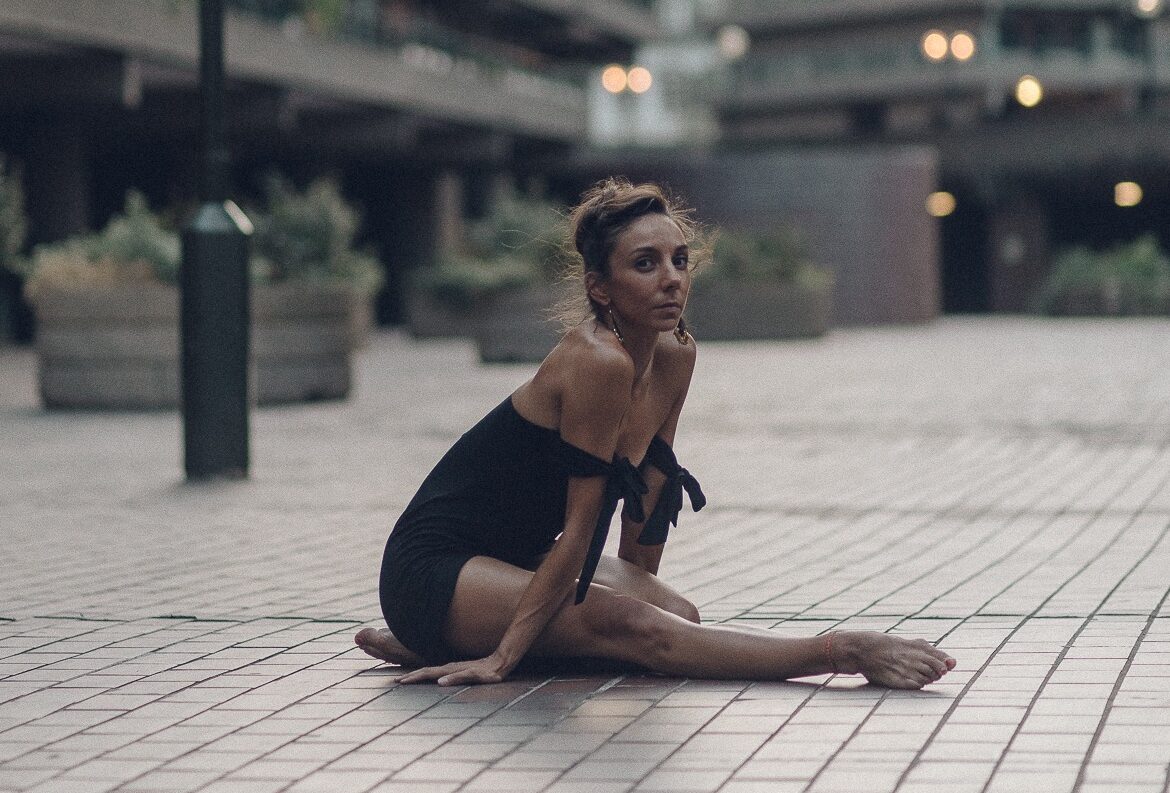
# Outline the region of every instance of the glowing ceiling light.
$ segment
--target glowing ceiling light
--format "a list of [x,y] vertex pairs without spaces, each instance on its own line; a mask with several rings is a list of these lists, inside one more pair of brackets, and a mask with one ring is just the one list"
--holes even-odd
[[628,86],[631,91],[637,94],[643,93],[650,89],[653,79],[649,70],[640,66],[635,66],[628,71]]
[[927,59],[936,62],[943,60],[946,56],[948,51],[949,45],[948,39],[944,33],[938,30],[931,30],[923,35],[921,42],[921,46],[923,53]]
[[627,86],[627,74],[624,68],[617,64],[606,67],[603,71],[601,77],[601,81],[605,90],[611,93],[616,94],[622,92]]
[[1117,206],[1122,207],[1132,207],[1137,205],[1143,200],[1143,191],[1141,187],[1138,183],[1130,181],[1122,181],[1114,185],[1114,201]]
[[938,218],[946,217],[954,212],[956,207],[956,199],[952,193],[945,191],[937,191],[930,194],[926,200],[926,208],[928,213],[932,216]]
[[962,61],[966,61],[974,56],[976,49],[976,43],[974,37],[969,33],[965,31],[959,31],[952,36],[950,42],[950,51],[952,56],[957,60]]
[[727,61],[735,61],[741,59],[747,52],[750,46],[750,37],[745,29],[737,25],[725,25],[717,31],[715,40],[717,49],[721,57]]
[[1030,108],[1035,106],[1043,99],[1043,89],[1038,79],[1030,75],[1024,75],[1017,82],[1015,89],[1015,95],[1016,99],[1022,106]]
[[1148,18],[1156,16],[1161,12],[1163,4],[1163,0],[1136,0],[1134,7],[1135,13],[1140,16]]

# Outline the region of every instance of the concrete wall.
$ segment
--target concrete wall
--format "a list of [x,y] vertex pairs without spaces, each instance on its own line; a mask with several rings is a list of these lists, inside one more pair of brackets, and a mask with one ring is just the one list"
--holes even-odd
[[925,321],[940,313],[940,282],[938,222],[926,213],[923,202],[936,187],[937,158],[933,149],[925,147],[790,150],[716,155],[683,179],[688,183],[677,185],[699,209],[702,218],[719,224],[765,230],[786,224],[795,225],[804,235],[817,262],[835,271],[835,318],[838,324],[859,324]]

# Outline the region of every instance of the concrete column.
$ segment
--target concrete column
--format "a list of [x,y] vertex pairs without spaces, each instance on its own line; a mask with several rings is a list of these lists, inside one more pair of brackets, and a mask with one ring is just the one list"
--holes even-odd
[[488,169],[477,169],[468,172],[463,182],[464,200],[464,207],[469,218],[477,219],[490,212],[497,202],[515,193],[515,181],[511,172]]
[[990,290],[990,307],[993,311],[1014,312],[1029,310],[1032,296],[1042,283],[1048,271],[1050,257],[1047,209],[1035,195],[1025,192],[1010,192],[1000,197],[990,212],[988,228],[989,234],[988,254]]
[[91,165],[84,135],[79,131],[54,127],[41,130],[27,148],[24,160],[24,175],[27,199],[26,204],[30,219],[29,242],[34,244],[59,240],[88,230],[91,217]]
[[434,189],[435,235],[435,249],[438,253],[453,251],[459,247],[464,233],[463,204],[463,180],[459,173],[451,171],[443,171],[436,180]]

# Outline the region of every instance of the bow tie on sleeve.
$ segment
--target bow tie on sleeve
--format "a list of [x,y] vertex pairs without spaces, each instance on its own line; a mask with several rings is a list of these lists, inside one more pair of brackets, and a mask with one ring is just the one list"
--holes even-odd
[[633,520],[639,522],[645,519],[642,497],[649,490],[640,473],[625,456],[614,460],[607,480],[604,498],[578,582],[575,604],[581,603],[585,597],[600,560],[607,537],[610,523],[619,500],[625,500],[624,512]]
[[678,526],[678,516],[683,505],[683,490],[687,493],[694,511],[698,512],[707,504],[706,499],[698,482],[690,472],[679,465],[670,446],[656,435],[647,452],[647,460],[667,476],[656,504],[637,541],[643,545],[658,545],[665,542],[671,525]]

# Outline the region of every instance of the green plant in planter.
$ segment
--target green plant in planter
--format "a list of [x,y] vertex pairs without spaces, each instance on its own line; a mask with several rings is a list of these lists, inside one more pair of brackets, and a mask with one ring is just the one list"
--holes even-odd
[[722,230],[715,241],[711,264],[706,274],[715,279],[742,284],[761,283],[793,284],[813,288],[826,288],[832,285],[833,279],[829,271],[813,264],[805,244],[795,230],[784,228],[770,234],[763,234],[734,230]]
[[180,240],[177,233],[165,227],[157,215],[151,212],[144,197],[136,191],[130,191],[127,196],[124,213],[113,217],[102,231],[50,244],[37,246],[23,268],[26,277],[25,292],[30,298],[47,289],[79,288],[104,284],[147,282],[176,284],[181,256]]
[[522,289],[536,282],[533,265],[528,260],[504,257],[486,259],[460,254],[450,254],[442,257],[436,265],[421,270],[415,274],[413,281],[416,288],[429,294],[439,303],[458,311],[467,311],[491,296],[508,291]]
[[267,183],[267,211],[258,214],[253,242],[253,271],[257,281],[274,283],[287,281],[349,283],[364,297],[370,297],[381,288],[384,276],[377,258],[354,249],[354,239],[360,220],[358,212],[344,200],[335,182],[325,179],[314,181],[304,192],[298,192],[285,179],[273,176]]
[[[276,178],[270,184],[268,214],[258,212],[251,265],[252,280],[258,283],[300,282],[349,284],[363,297],[370,298],[381,286],[384,274],[375,258],[352,248],[359,214],[343,200],[335,184],[325,180],[315,182],[302,194]],[[38,247],[20,269],[26,277],[25,291],[31,298],[44,289],[147,282],[176,285],[181,258],[181,242],[178,232],[168,227],[159,215],[152,212],[141,193],[129,191],[123,213],[112,218],[102,231]]]
[[831,327],[833,278],[831,272],[813,264],[801,239],[792,229],[763,234],[734,230],[722,231],[714,244],[709,269],[704,269],[689,298],[686,312],[688,321],[700,339],[722,340],[808,338],[823,335]]
[[457,311],[466,311],[499,294],[553,283],[557,280],[561,215],[549,202],[512,195],[499,199],[487,216],[469,224],[460,250],[442,255],[434,266],[420,269],[413,274],[412,286],[440,303]]
[[1127,244],[1123,244],[1106,251],[1096,251],[1083,247],[1075,247],[1059,253],[1045,282],[1036,295],[1033,306],[1040,312],[1059,315],[1143,315],[1170,313],[1170,257],[1161,250],[1154,234],[1146,234]]

